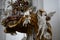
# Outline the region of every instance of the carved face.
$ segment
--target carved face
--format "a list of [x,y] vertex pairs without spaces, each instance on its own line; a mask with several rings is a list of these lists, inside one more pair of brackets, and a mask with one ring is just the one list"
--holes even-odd
[[[13,34],[17,32],[16,31],[24,33],[27,33],[28,32],[29,34],[32,29],[32,27],[36,26],[35,27],[34,31],[35,30],[37,29],[37,19],[35,18],[37,18],[35,14],[31,14],[31,18],[30,22],[31,20],[30,24],[28,23],[27,25],[29,26],[23,26],[23,22],[24,22],[26,17],[24,17],[24,16],[20,18],[18,15],[18,17],[14,16],[16,17],[12,16],[8,17],[4,20],[3,19],[2,23],[5,27],[5,28],[4,32]],[[17,19],[18,19],[18,20],[17,21]],[[27,32],[27,30],[28,30],[28,31]],[[29,30],[30,30],[30,31],[29,32]]]

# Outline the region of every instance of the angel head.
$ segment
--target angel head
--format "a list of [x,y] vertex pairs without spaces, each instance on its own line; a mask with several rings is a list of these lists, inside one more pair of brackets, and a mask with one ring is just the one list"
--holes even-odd
[[30,5],[28,1],[20,0],[18,0],[13,3],[12,1],[8,3],[11,4],[7,7],[11,6],[13,10],[16,9],[16,11],[20,11],[23,12],[27,10],[30,6],[28,5]]
[[41,10],[37,10],[39,11],[37,12],[40,17],[45,17],[46,22],[47,21],[51,20],[51,17],[57,12],[55,11],[47,13],[44,9],[39,9]]

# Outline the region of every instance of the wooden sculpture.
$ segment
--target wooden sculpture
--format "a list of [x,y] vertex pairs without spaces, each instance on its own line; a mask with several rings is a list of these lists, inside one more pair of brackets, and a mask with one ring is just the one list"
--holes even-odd
[[[52,35],[51,26],[49,22],[47,21],[50,21],[51,17],[55,12],[50,12],[52,13],[48,14],[43,10],[39,10],[35,13],[34,14],[33,10],[34,9],[29,6],[29,2],[27,1],[21,0],[17,0],[15,3],[9,2],[10,6],[12,6],[12,12],[11,16],[6,17],[3,21],[2,19],[2,26],[3,24],[5,28],[4,32],[7,33],[9,33],[13,35],[14,33],[15,35],[17,30],[17,32],[26,33],[27,37],[27,39],[25,40],[52,40]],[[9,7],[9,6],[8,5],[8,7]],[[45,13],[45,14],[44,15],[44,13]],[[45,18],[44,19],[44,17],[45,17]]]

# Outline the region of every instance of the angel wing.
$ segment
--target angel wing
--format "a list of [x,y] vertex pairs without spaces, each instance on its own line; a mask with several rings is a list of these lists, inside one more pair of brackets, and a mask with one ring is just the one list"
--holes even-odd
[[47,14],[48,17],[52,17],[56,12],[57,11],[52,11],[54,12],[50,12],[49,14]]

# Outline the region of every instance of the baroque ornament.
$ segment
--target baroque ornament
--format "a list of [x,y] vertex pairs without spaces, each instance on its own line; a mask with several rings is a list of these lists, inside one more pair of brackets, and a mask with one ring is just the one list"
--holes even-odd
[[45,13],[47,12],[45,11],[42,9],[41,9],[36,12],[34,12],[34,9],[31,5],[30,7],[30,3],[28,1],[24,0],[16,0],[13,4],[13,1],[11,0],[12,1],[7,3],[11,4],[7,7],[11,6],[12,8],[12,10],[9,10],[5,11],[6,16],[5,14],[4,16],[6,17],[2,18],[1,24],[5,27],[5,28],[4,32],[7,33],[9,33],[13,35],[16,34],[16,31],[22,33],[26,33],[27,37],[24,38],[27,38],[23,40],[52,40],[52,35],[51,26],[49,22],[50,21],[52,16],[53,16],[55,12],[50,12],[49,14]]

